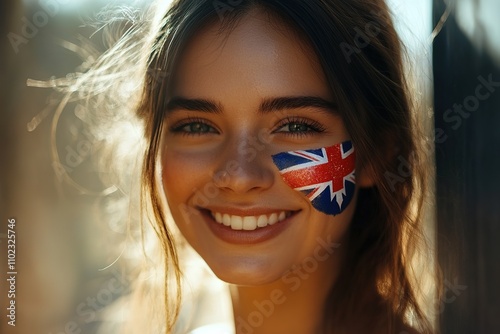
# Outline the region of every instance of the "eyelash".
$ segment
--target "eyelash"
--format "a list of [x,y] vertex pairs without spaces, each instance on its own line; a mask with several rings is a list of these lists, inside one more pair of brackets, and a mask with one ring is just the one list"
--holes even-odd
[[[318,122],[313,120],[296,117],[288,117],[281,121],[276,127],[277,130],[274,131],[274,133],[279,133],[291,136],[305,136],[310,135],[316,133],[321,133],[326,130],[324,126]],[[307,126],[310,130],[298,132],[284,131],[277,131],[286,126],[293,124]]]
[[[183,134],[181,135],[190,136],[194,136],[201,135],[209,133],[218,133],[218,130],[208,122],[206,120],[197,118],[188,118],[186,119],[181,121],[171,126],[169,130],[174,133]],[[193,132],[182,130],[187,126],[192,125],[194,124],[198,124],[206,126],[210,128],[208,132]]]

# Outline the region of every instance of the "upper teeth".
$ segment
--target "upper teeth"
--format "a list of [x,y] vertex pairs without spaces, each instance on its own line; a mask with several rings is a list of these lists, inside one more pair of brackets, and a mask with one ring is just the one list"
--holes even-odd
[[282,212],[273,213],[268,215],[250,216],[240,216],[218,213],[220,212],[211,212],[214,219],[219,223],[229,227],[234,230],[254,230],[260,227],[264,227],[270,225],[272,225],[285,219],[291,214],[291,212],[281,211]]

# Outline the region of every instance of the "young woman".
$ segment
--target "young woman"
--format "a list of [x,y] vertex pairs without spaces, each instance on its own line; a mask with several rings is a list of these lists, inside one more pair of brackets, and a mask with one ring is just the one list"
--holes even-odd
[[[432,333],[432,326],[419,299],[419,282],[414,279],[411,261],[421,242],[421,207],[425,192],[425,170],[416,143],[418,133],[403,72],[401,47],[384,0],[239,0],[229,1],[181,0],[175,2],[161,20],[136,30],[109,51],[94,72],[102,75],[102,71],[145,74],[144,80],[132,84],[134,93],[139,92],[137,114],[143,123],[146,142],[142,175],[144,208],[152,208],[155,229],[163,247],[167,273],[166,312],[160,316],[165,320],[167,333],[174,333],[180,289],[169,289],[180,284],[183,261],[178,252],[179,239],[168,222],[170,213],[183,238],[204,260],[218,278],[230,284],[235,333],[275,334],[350,333]],[[132,97],[122,93],[119,103],[130,108]],[[120,67],[108,66],[121,57]]]

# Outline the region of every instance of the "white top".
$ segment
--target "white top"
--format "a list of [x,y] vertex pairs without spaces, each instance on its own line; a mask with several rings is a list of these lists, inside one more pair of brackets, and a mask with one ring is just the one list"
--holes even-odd
[[216,277],[203,260],[194,255],[187,263],[184,271],[183,288],[183,301],[175,333],[200,334],[235,334],[232,305],[228,284],[222,281]]
[[223,323],[216,323],[218,324],[213,324],[200,327],[188,333],[189,334],[235,334],[233,326]]

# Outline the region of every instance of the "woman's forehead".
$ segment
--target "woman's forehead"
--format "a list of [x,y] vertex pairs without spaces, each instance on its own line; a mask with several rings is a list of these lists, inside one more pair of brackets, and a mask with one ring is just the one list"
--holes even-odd
[[188,43],[175,70],[174,81],[174,95],[184,95],[193,93],[211,96],[240,91],[265,93],[274,96],[299,95],[318,95],[326,98],[330,95],[326,80],[316,55],[312,49],[296,31],[281,20],[260,10],[251,10],[239,19],[233,26],[221,32],[221,22],[217,21],[199,30]]

